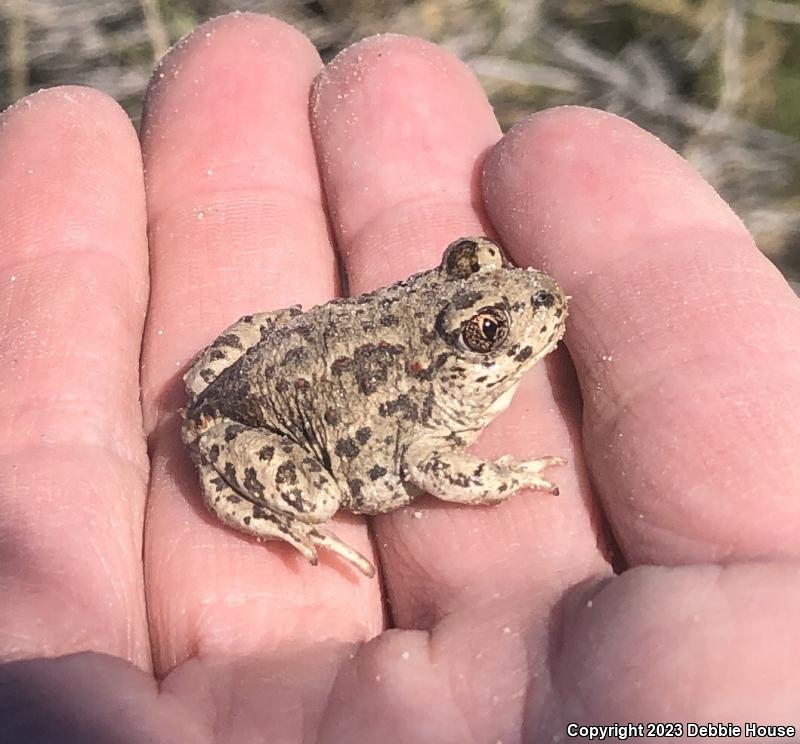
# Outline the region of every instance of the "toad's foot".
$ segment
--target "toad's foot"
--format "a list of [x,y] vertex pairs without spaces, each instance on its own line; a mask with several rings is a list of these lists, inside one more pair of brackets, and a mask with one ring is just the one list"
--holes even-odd
[[555,495],[559,495],[559,488],[550,481],[539,476],[544,469],[554,466],[566,465],[566,458],[554,456],[548,456],[532,460],[516,461],[510,456],[503,456],[497,460],[496,464],[500,465],[517,474],[526,481],[525,485],[539,490],[543,490]]
[[335,552],[368,577],[374,576],[375,570],[370,561],[333,534],[317,525],[305,522],[289,513],[271,508],[265,503],[257,503],[240,494],[212,467],[206,464],[200,467],[202,485],[207,506],[224,523],[240,531],[263,540],[281,540],[290,544],[296,549],[313,565],[318,565],[317,546]]
[[[552,466],[566,464],[566,459],[559,457],[546,457],[534,460],[518,462],[507,456],[493,462],[483,460],[467,452],[443,450],[431,452],[415,463],[409,462],[408,471],[410,481],[432,495],[445,501],[467,504],[493,504],[501,502],[524,487],[546,491],[554,495],[559,493],[558,486],[540,475],[541,471]],[[413,449],[408,453],[413,456]]]
[[309,533],[309,535],[316,545],[335,552],[350,563],[370,579],[375,575],[375,569],[372,563],[360,553],[345,543],[332,533],[320,527],[315,527]]

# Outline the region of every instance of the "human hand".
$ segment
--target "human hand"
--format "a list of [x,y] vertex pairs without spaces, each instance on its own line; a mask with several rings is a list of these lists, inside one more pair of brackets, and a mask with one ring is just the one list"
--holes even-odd
[[[155,73],[142,129],[143,181],[138,142],[117,105],[90,90],[56,90],[30,97],[5,114],[0,131],[0,219],[6,268],[3,361],[1,629],[6,664],[0,677],[0,741],[538,742],[566,736],[566,723],[733,721],[798,724],[798,541],[800,318],[797,300],[716,194],[674,153],[624,120],[585,109],[557,109],[534,116],[502,139],[480,87],[458,61],[428,43],[396,37],[373,38],[347,50],[320,75],[309,111],[308,92],[321,67],[315,51],[298,33],[271,19],[242,15],[211,21],[173,51]],[[193,354],[238,316],[256,310],[324,302],[338,289],[329,225],[355,294],[437,264],[443,247],[455,236],[492,230],[519,264],[545,268],[572,295],[566,345],[527,376],[511,408],[490,426],[478,445],[484,455],[567,455],[571,465],[554,473],[561,496],[522,493],[496,508],[463,508],[427,500],[372,521],[383,584],[365,579],[328,554],[315,569],[286,544],[252,542],[205,514],[193,470],[179,442],[175,410],[183,403],[180,375]],[[336,534],[370,556],[365,520],[340,515]],[[607,520],[614,527],[623,574],[612,574]],[[149,307],[145,223],[151,240]],[[143,324],[140,410],[137,368]]]

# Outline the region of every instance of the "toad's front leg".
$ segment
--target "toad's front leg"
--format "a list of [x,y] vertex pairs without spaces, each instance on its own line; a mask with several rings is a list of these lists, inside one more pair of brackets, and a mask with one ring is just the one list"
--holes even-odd
[[414,460],[415,448],[418,453],[420,447],[412,448],[407,453],[406,464],[407,478],[419,488],[444,501],[467,504],[493,504],[501,502],[520,489],[527,487],[557,495],[559,491],[556,485],[542,476],[541,472],[547,467],[566,464],[566,459],[559,457],[545,457],[538,459],[518,462],[507,456],[495,461],[487,461],[462,450],[436,449]]

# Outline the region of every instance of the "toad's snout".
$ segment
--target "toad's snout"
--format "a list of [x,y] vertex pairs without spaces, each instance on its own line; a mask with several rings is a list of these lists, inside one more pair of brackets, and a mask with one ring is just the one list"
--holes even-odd
[[566,303],[567,299],[561,289],[552,278],[543,273],[538,273],[537,280],[538,287],[533,291],[530,301],[533,310],[557,308],[563,307]]

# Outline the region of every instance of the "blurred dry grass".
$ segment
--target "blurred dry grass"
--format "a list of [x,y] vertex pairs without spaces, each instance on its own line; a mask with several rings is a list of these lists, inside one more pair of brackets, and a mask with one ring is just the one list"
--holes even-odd
[[207,18],[239,9],[269,13],[298,26],[312,39],[326,60],[355,40],[374,33],[392,31],[420,36],[442,44],[468,63],[483,82],[504,129],[535,108],[566,103],[582,103],[622,114],[650,129],[689,159],[735,207],[765,252],[798,287],[800,269],[800,0],[476,0],[399,2],[394,0],[79,0],[0,0],[0,107],[34,89],[64,83],[82,83],[112,94],[137,120],[145,87],[154,62],[172,43]]

